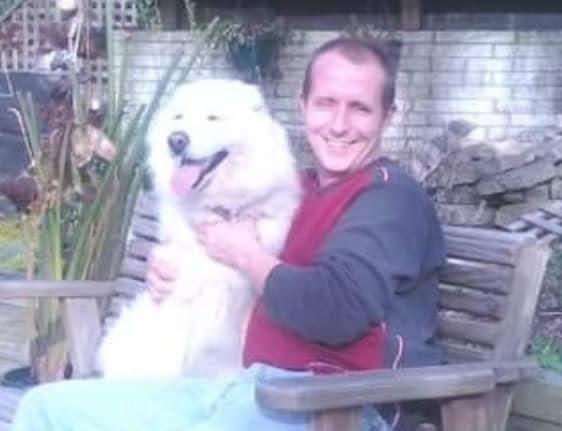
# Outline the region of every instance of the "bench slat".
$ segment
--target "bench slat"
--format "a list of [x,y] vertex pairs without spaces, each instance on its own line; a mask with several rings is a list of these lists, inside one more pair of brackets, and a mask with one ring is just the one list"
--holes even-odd
[[493,323],[473,320],[462,316],[453,316],[444,314],[440,314],[438,321],[438,334],[444,337],[481,344],[488,346],[493,346],[497,338],[499,328],[498,325]]
[[144,281],[147,265],[147,261],[137,259],[127,256],[123,261],[120,272],[120,278],[131,278],[137,280]]
[[447,253],[449,257],[460,259],[472,260],[500,264],[513,265],[517,262],[518,254],[518,249],[509,244],[503,243],[494,243],[491,238],[486,244],[477,238],[457,237],[453,237],[447,236]]
[[129,242],[127,249],[127,255],[135,258],[144,260],[147,259],[151,249],[155,246],[155,242],[147,240],[142,238],[136,237]]
[[469,287],[486,292],[491,292],[503,294],[507,294],[508,290],[513,274],[512,267],[510,266],[470,261],[450,258],[447,263],[440,276],[440,281],[447,284],[463,286]]
[[158,210],[157,199],[153,194],[148,193],[144,193],[139,198],[135,207],[134,211],[136,215],[145,218],[156,219]]
[[116,293],[121,296],[129,297],[133,297],[146,289],[146,283],[138,280],[124,277],[118,279],[116,286]]
[[158,240],[158,223],[156,220],[152,220],[143,218],[138,218],[133,221],[131,228],[132,228],[132,232],[135,236],[139,237],[155,242]]
[[453,343],[449,340],[444,340],[443,344],[446,354],[447,361],[450,363],[458,363],[473,362],[492,359],[492,351],[488,348],[479,347],[479,348],[466,344]]
[[490,317],[498,320],[501,319],[505,311],[505,303],[504,298],[492,295],[476,294],[465,289],[451,288],[443,285],[440,290],[439,301],[440,308],[443,309],[464,312],[481,317]]

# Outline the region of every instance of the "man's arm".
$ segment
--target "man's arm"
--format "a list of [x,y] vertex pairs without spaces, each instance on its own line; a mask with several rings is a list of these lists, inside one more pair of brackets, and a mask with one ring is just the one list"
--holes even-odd
[[[381,185],[373,185],[358,196],[343,216],[327,239],[312,265],[306,267],[284,264],[274,266],[266,279],[263,295],[263,302],[270,317],[279,324],[311,340],[331,345],[346,344],[366,333],[375,324],[382,323],[396,291],[413,286],[427,268],[424,261],[432,240],[431,223],[436,223],[432,205],[422,189],[409,180]],[[435,267],[441,264],[441,254],[436,252]]]

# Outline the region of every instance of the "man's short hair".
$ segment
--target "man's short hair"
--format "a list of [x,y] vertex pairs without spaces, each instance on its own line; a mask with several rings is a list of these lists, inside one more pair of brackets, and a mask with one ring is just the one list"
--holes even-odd
[[392,60],[388,47],[379,42],[350,37],[339,37],[325,43],[315,50],[312,55],[306,68],[302,89],[302,96],[305,100],[308,97],[312,83],[312,70],[317,58],[328,52],[337,52],[356,65],[370,61],[378,62],[384,71],[383,96],[383,109],[387,111],[394,108],[396,64]]

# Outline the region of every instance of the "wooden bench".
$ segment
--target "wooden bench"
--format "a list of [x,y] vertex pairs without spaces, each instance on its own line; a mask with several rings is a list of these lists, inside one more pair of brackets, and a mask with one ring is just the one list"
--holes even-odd
[[[530,333],[532,320],[550,248],[531,233],[503,232],[498,230],[445,226],[449,262],[441,277],[442,287],[440,306],[439,336],[446,346],[450,364],[441,366],[351,373],[340,375],[264,381],[257,384],[256,397],[262,405],[281,410],[314,412],[313,426],[315,430],[356,430],[359,408],[363,405],[426,399],[438,400],[441,406],[443,431],[499,431],[503,429],[508,415],[515,383],[536,371],[534,363],[523,357]],[[84,281],[80,282],[0,282],[0,297],[60,296],[65,299],[67,329],[71,344],[71,359],[75,377],[87,376],[92,374],[94,353],[104,325],[118,314],[121,305],[143,289],[147,254],[155,242],[157,222],[154,216],[154,204],[146,197],[137,207],[131,229],[132,235],[118,280],[109,282]],[[100,299],[108,296],[113,298],[100,314]]]

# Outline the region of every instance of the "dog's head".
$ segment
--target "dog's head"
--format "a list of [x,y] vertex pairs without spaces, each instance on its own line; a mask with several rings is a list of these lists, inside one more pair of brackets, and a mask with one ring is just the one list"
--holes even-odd
[[178,87],[169,101],[163,107],[155,118],[149,133],[150,157],[150,164],[155,177],[155,182],[171,184],[173,189],[179,194],[183,191],[203,189],[210,181],[216,170],[232,156],[247,151],[247,136],[255,121],[255,114],[266,112],[266,106],[263,98],[257,87],[233,80],[206,79],[192,82]]

